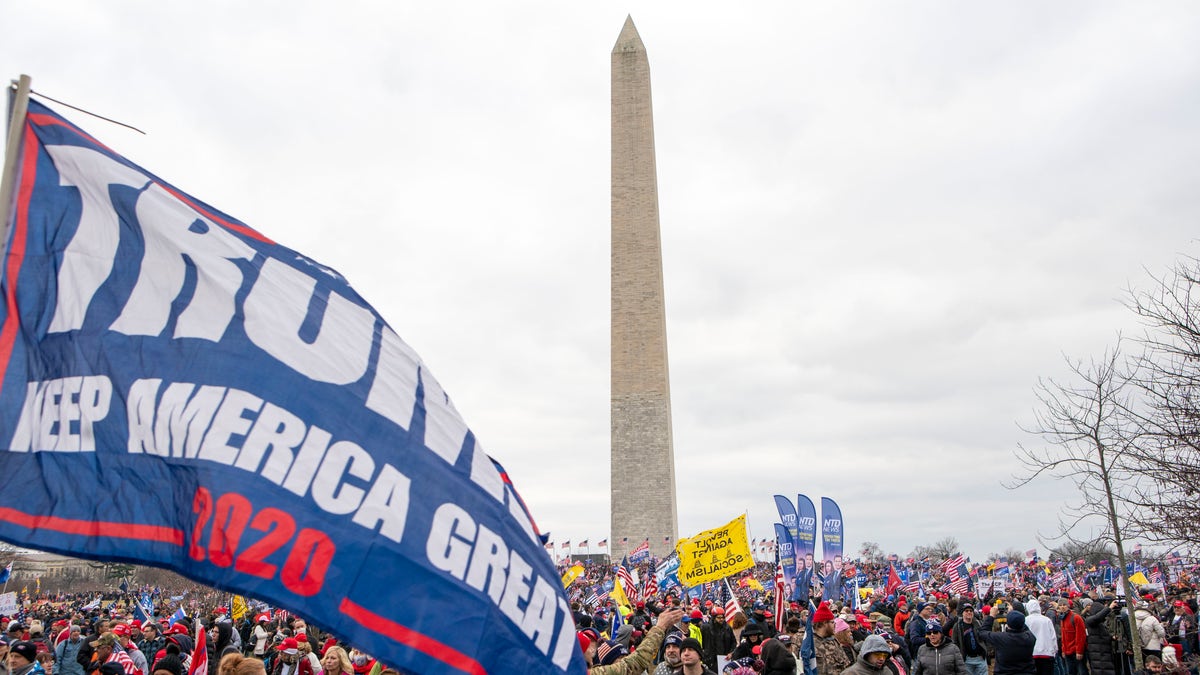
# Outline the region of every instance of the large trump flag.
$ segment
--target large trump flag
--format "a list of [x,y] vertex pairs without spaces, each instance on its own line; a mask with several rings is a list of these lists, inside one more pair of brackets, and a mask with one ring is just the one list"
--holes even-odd
[[179,190],[122,157],[44,106],[32,101],[24,121],[0,289],[0,539],[82,557],[165,566],[207,584],[290,608],[389,664],[421,673],[582,673],[585,669],[561,581],[523,502],[500,466],[486,455],[424,362],[338,274]]

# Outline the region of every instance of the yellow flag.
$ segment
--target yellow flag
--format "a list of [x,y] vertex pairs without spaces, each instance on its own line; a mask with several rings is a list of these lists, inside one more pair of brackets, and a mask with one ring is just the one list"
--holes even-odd
[[610,596],[618,605],[618,607],[629,607],[631,603],[625,593],[620,578],[614,580],[614,586]]
[[703,532],[689,539],[681,540],[675,545],[680,562],[677,577],[684,586],[691,587],[723,578],[754,566],[746,531],[746,515],[742,514],[724,526]]
[[1129,577],[1129,582],[1137,585],[1145,585],[1150,583],[1147,577],[1140,571]]
[[584,573],[584,566],[580,563],[576,563],[575,565],[568,569],[562,578],[564,588],[569,587],[571,583],[581,575]]
[[234,595],[231,602],[231,618],[235,621],[239,620],[249,613],[248,605],[244,597],[240,595]]

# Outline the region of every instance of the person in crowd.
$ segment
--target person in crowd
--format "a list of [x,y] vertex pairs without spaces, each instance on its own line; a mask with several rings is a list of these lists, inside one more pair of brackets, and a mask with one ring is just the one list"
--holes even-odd
[[717,675],[703,665],[703,651],[702,646],[699,641],[693,638],[685,638],[681,643],[680,654],[681,664],[680,675]]
[[1065,662],[1068,675],[1087,675],[1083,671],[1087,645],[1087,633],[1083,618],[1075,611],[1069,598],[1065,598],[1058,603],[1060,622],[1061,644],[1061,652]]
[[[889,671],[888,666],[893,654],[892,648],[886,641],[884,637],[878,634],[871,634],[863,642],[856,662],[844,670],[842,675],[892,675],[897,671]],[[907,675],[905,672],[898,675]]]
[[328,648],[325,652],[320,661],[320,671],[321,675],[354,675],[353,667],[348,654],[342,647],[335,645]]
[[970,675],[988,675],[987,652],[983,643],[979,640],[976,632],[980,629],[981,622],[977,619],[974,605],[970,603],[964,603],[959,608],[959,616],[951,630],[950,639],[960,651],[963,657],[965,667]]
[[60,642],[55,649],[54,653],[59,675],[85,675],[84,669],[76,660],[83,643],[81,628],[73,623],[69,628],[68,637]]
[[823,601],[814,613],[812,627],[814,652],[817,662],[817,669],[818,675],[837,675],[854,663],[847,656],[841,644],[835,636],[835,619],[827,603]]
[[9,643],[8,664],[10,675],[40,675],[41,667],[37,660],[37,649],[33,642],[25,640],[20,640]]
[[1083,617],[1087,632],[1087,661],[1091,675],[1116,675],[1116,652],[1114,648],[1117,639],[1109,628],[1111,615],[1121,606],[1115,599],[1109,597],[1104,600],[1091,603]]
[[737,660],[748,657],[753,656],[755,647],[760,647],[763,637],[761,629],[757,624],[752,623],[746,625],[742,631],[741,640],[729,655],[730,660]]
[[1038,675],[1054,675],[1054,669],[1055,659],[1058,653],[1058,638],[1052,620],[1043,614],[1040,602],[1036,599],[1030,599],[1025,604],[1026,614],[1025,627],[1035,638],[1035,645],[1033,654],[1035,669]]
[[701,641],[704,651],[704,663],[707,668],[713,671],[717,670],[718,656],[728,657],[737,645],[732,628],[725,622],[724,611],[723,607],[713,607],[709,621],[701,626]]
[[[672,608],[661,613],[652,628],[644,634],[642,640],[637,649],[630,655],[611,665],[591,667],[589,675],[638,675],[648,670],[657,656],[667,630],[679,622],[683,614],[682,609]],[[681,661],[686,664],[687,660],[682,654],[683,648],[687,643],[686,639],[681,645]],[[696,661],[699,661],[701,649],[697,643]]]
[[1024,614],[1014,609],[1006,615],[1005,631],[992,631],[996,618],[993,614],[987,617],[978,636],[984,643],[993,646],[995,650],[995,658],[993,675],[1036,675],[1033,656],[1034,648],[1037,638],[1027,630],[1025,624],[1026,618]]
[[1151,603],[1143,599],[1138,604],[1134,612],[1134,619],[1142,647],[1143,658],[1152,655],[1156,657],[1161,661],[1162,657],[1163,645],[1166,640],[1166,633],[1164,627],[1152,610]]
[[[652,675],[671,675],[676,672],[682,667],[682,663],[680,653],[680,646],[684,638],[682,634],[678,632],[671,632],[665,638],[663,642],[663,658],[654,671]],[[716,668],[708,668],[712,671]]]
[[222,658],[218,667],[218,675],[266,675],[265,667],[263,661],[255,658],[246,657],[239,653],[231,653]]
[[944,637],[942,625],[936,621],[932,621],[927,625],[925,633],[925,643],[918,649],[913,666],[911,671],[912,675],[968,675],[962,654],[957,645]]
[[798,662],[785,643],[776,638],[765,640],[762,646],[760,657],[764,664],[763,675],[795,675]]

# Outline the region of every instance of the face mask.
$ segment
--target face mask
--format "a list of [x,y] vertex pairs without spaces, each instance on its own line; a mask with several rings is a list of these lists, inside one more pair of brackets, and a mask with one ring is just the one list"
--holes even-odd
[[366,654],[357,653],[351,656],[351,661],[354,665],[359,666],[365,665],[369,660],[369,658]]

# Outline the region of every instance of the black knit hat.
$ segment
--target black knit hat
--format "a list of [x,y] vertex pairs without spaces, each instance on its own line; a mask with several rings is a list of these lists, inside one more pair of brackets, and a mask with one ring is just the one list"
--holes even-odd
[[183,669],[182,663],[178,656],[172,654],[168,654],[157,661],[152,668],[152,672],[165,671],[173,675],[182,675]]

